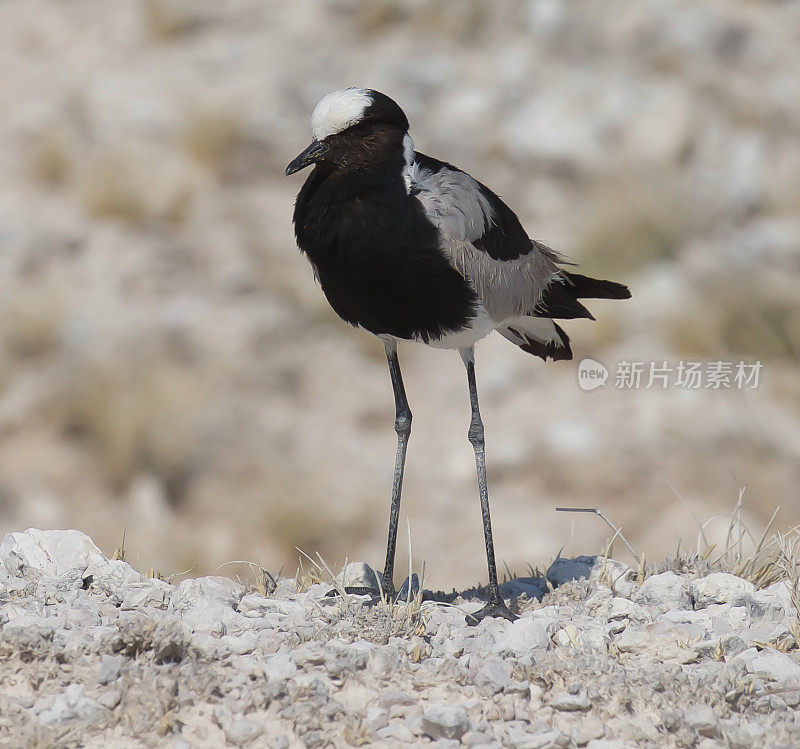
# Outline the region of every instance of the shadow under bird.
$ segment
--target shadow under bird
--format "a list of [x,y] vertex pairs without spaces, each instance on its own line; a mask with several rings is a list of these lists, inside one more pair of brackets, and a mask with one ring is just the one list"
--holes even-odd
[[314,168],[297,197],[294,213],[295,234],[299,248],[305,253],[332,308],[342,319],[379,337],[384,342],[395,400],[397,444],[386,559],[379,593],[394,599],[393,572],[403,474],[412,416],[406,397],[397,352],[397,341],[416,341],[438,348],[458,350],[466,368],[471,409],[468,437],[474,449],[489,575],[488,605],[466,619],[473,624],[486,616],[515,617],[503,600],[498,583],[488,500],[483,429],[478,402],[473,345],[494,330],[526,352],[550,360],[572,359],[569,338],[555,320],[593,317],[580,300],[584,298],[629,299],[628,287],[614,282],[594,279],[565,270],[566,260],[548,247],[528,236],[515,213],[490,189],[456,167],[416,151],[405,112],[389,97],[372,89],[350,88],[331,92],[318,103],[311,116],[313,142],[286,167],[287,176],[313,164]]

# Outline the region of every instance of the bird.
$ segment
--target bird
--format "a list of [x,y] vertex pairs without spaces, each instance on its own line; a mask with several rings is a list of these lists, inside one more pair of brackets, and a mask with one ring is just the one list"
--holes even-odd
[[378,590],[351,589],[394,601],[393,573],[404,469],[412,422],[398,357],[399,342],[418,342],[434,348],[458,351],[466,370],[471,414],[467,436],[474,450],[489,580],[487,604],[466,619],[471,625],[487,617],[516,618],[503,599],[498,581],[487,486],[484,428],[479,410],[474,351],[476,343],[495,331],[525,352],[549,361],[572,360],[570,338],[556,321],[594,317],[580,300],[588,298],[627,299],[632,295],[624,284],[587,277],[567,269],[575,265],[543,243],[529,237],[515,212],[493,191],[461,169],[416,150],[406,114],[392,98],[374,89],[351,87],[333,91],[322,98],[311,113],[312,142],[284,169],[287,176],[313,166],[296,199],[293,215],[295,241],[308,260],[330,306],[341,319],[378,337],[384,345],[394,397],[397,441],[385,563]]

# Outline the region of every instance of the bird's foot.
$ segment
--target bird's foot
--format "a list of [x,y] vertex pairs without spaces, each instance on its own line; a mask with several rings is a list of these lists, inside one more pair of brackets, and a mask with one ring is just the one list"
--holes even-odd
[[473,614],[469,614],[465,617],[466,623],[470,626],[475,626],[483,619],[487,617],[493,617],[504,618],[510,621],[514,621],[519,618],[510,610],[501,597],[490,597],[489,602],[481,609]]

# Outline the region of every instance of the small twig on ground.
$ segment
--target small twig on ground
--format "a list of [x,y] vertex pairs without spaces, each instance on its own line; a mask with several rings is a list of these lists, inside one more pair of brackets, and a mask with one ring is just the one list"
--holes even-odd
[[614,539],[619,536],[637,563],[640,563],[640,558],[633,548],[627,540],[621,530],[598,508],[577,508],[557,507],[554,509],[558,512],[568,512],[591,513],[596,515],[602,519],[615,533]]

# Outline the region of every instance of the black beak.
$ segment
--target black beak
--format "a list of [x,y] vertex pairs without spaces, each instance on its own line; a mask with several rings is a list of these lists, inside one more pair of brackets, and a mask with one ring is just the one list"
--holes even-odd
[[290,175],[295,173],[316,162],[321,158],[329,151],[329,147],[320,141],[313,140],[309,146],[303,151],[286,167],[285,174]]

